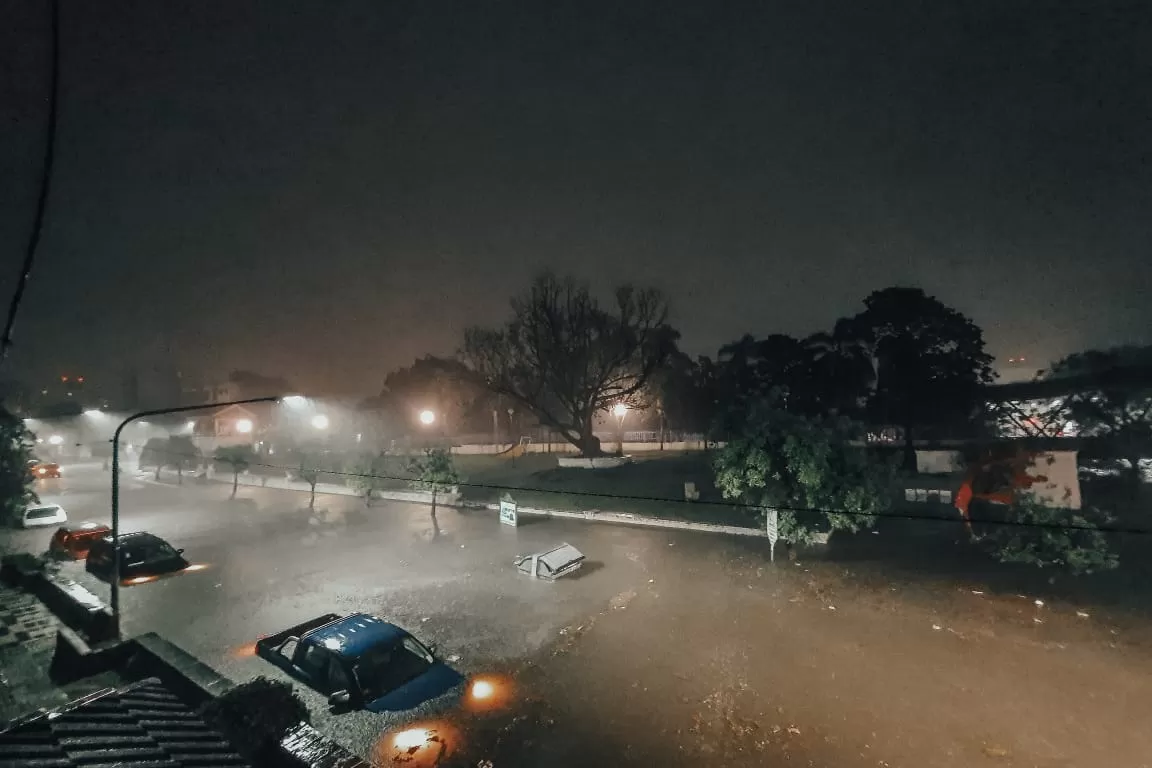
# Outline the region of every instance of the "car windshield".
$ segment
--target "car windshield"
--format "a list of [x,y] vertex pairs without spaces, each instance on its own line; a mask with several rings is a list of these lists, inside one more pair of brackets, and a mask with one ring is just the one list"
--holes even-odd
[[372,701],[403,685],[426,671],[431,663],[430,654],[417,642],[409,637],[400,642],[389,646],[374,648],[360,657],[354,667],[354,672],[365,701]]
[[142,543],[130,544],[122,547],[122,560],[130,562],[151,561],[176,557],[178,553],[168,543],[157,540]]
[[59,507],[40,507],[38,508],[32,508],[27,511],[26,516],[29,519],[40,519],[53,517],[57,514]]

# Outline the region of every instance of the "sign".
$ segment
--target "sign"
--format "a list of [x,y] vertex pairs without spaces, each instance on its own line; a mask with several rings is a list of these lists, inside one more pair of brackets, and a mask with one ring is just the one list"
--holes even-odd
[[766,518],[766,528],[767,536],[770,542],[770,561],[774,563],[774,549],[779,537],[779,514],[777,509],[769,509]]
[[517,503],[508,495],[507,494],[500,500],[499,509],[499,517],[500,523],[516,527],[518,526]]

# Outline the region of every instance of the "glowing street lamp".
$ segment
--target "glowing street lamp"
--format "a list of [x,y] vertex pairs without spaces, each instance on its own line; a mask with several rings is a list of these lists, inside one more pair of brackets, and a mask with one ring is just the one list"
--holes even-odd
[[623,455],[623,422],[629,410],[628,406],[623,403],[618,403],[613,407],[612,412],[618,419],[618,428],[617,432],[618,438],[618,452]]
[[432,425],[435,421],[435,414],[432,410],[425,409],[420,412],[419,419],[422,424],[426,426]]
[[86,409],[83,413],[84,416],[89,417],[102,417],[105,415],[103,411],[99,409]]
[[322,414],[317,414],[312,417],[311,422],[312,427],[318,430],[325,430],[329,427],[330,421],[326,415]]
[[59,435],[53,435],[48,438],[49,444],[54,445],[61,445],[63,442],[63,437]]
[[242,434],[247,434],[252,432],[253,428],[253,424],[251,420],[247,419],[241,419],[236,422],[236,431]]

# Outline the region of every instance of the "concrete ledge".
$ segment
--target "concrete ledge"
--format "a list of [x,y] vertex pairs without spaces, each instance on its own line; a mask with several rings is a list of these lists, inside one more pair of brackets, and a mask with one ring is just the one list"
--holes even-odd
[[234,687],[234,683],[178,646],[152,632],[127,641],[135,648],[124,670],[135,677],[156,677],[183,699],[199,705],[224,693]]
[[98,644],[115,638],[115,625],[111,613],[98,598],[83,586],[73,580],[53,578],[42,573],[26,582],[25,589],[33,594],[67,626],[86,635],[88,641]]
[[574,457],[560,456],[556,459],[560,468],[597,469],[607,469],[620,467],[632,462],[631,456]]
[[91,647],[83,637],[64,625],[58,629],[55,649],[49,670],[49,677],[54,681],[63,683],[102,673],[125,665],[137,647],[131,642]]
[[[538,508],[520,506],[517,510],[518,514],[537,515],[558,518],[655,528],[671,529],[756,537],[766,537],[766,530],[759,528],[688,522],[650,517],[628,513],[618,513],[594,510],[582,511],[574,511]],[[499,504],[483,504],[484,509],[499,511]]]

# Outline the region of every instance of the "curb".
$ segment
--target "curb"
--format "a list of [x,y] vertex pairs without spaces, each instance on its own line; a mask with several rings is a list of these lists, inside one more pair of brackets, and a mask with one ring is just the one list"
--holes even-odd
[[[594,510],[579,512],[546,508],[518,507],[517,512],[521,514],[578,520],[593,523],[597,522],[611,524],[701,532],[766,538],[766,531],[762,529],[745,527],[672,520],[625,513]],[[496,511],[500,510],[498,504],[477,502],[465,502],[455,506]]]

